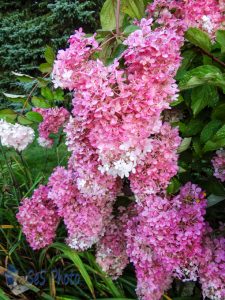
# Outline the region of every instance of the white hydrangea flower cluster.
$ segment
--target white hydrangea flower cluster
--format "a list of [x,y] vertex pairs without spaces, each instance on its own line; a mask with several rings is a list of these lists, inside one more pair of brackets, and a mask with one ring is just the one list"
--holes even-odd
[[15,125],[7,122],[3,120],[0,120],[0,138],[2,145],[8,147],[12,147],[16,150],[21,151],[25,149],[34,139],[35,136],[34,131],[31,127],[24,126],[17,123]]
[[213,32],[213,24],[211,20],[210,16],[203,15],[205,16],[202,17],[203,25],[202,23],[202,28],[210,34]]
[[105,173],[114,177],[120,176],[121,178],[128,177],[130,173],[135,173],[137,164],[141,163],[145,158],[147,153],[152,151],[152,149],[151,140],[149,139],[146,143],[144,149],[139,149],[137,146],[136,148],[132,147],[127,143],[125,143],[121,144],[119,148],[123,152],[118,160],[112,161],[110,164],[105,157],[104,153],[103,151],[99,151],[99,161],[101,161],[102,165],[100,165],[98,169],[99,169],[101,173]]

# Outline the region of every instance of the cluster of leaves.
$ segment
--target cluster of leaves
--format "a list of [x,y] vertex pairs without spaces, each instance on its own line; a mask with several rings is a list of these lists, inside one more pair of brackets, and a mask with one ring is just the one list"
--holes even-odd
[[[190,28],[186,33],[187,42],[182,49],[183,62],[177,74],[176,78],[179,85],[180,93],[179,99],[171,105],[173,109],[181,112],[182,116],[181,120],[174,124],[179,126],[180,133],[183,138],[183,141],[179,150],[180,154],[179,165],[180,163],[180,172],[176,178],[174,178],[169,188],[170,193],[176,192],[180,185],[188,180],[195,182],[204,188],[209,196],[208,199],[210,207],[225,199],[225,189],[223,184],[213,176],[213,171],[211,163],[212,157],[218,149],[225,147],[225,76],[224,72],[225,66],[225,31],[219,30],[216,34],[216,41],[212,44],[210,39],[207,34],[196,28]],[[213,217],[216,217],[217,221],[222,220],[224,216],[221,214],[220,207],[218,206],[209,209],[209,215],[215,208],[218,213],[213,212]],[[215,219],[211,220],[215,223]]]
[[55,57],[54,51],[51,47],[47,46],[45,50],[44,55],[46,62],[39,65],[39,70],[42,74],[42,76],[34,77],[23,73],[11,72],[15,75],[21,86],[21,90],[25,93],[19,94],[3,93],[5,98],[8,103],[6,108],[0,110],[0,117],[10,122],[17,122],[23,125],[30,125],[42,122],[42,117],[39,113],[32,111],[32,107],[43,108],[51,108],[51,107],[63,105],[67,107],[69,100],[69,95],[64,95],[63,89],[54,89],[51,80],[50,75]]
[[[75,28],[84,27],[87,32],[93,32],[99,25],[98,18],[98,12],[103,2],[102,0],[92,1],[94,0],[77,1],[63,0],[49,1],[45,0],[37,1],[26,0],[26,1],[17,0],[15,1],[1,1],[0,6],[0,57],[1,61],[0,74],[0,91],[8,88],[13,79],[10,75],[10,71],[27,72],[35,74],[36,70],[36,66],[40,63],[43,58],[44,49],[48,43],[55,49],[65,46],[68,38]],[[17,88],[12,85],[15,90]]]

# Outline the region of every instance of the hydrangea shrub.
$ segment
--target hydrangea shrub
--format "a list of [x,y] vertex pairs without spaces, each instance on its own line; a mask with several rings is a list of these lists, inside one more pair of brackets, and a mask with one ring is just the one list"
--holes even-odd
[[[41,249],[53,241],[59,220],[63,221],[68,233],[66,243],[75,250],[83,251],[96,246],[96,260],[105,272],[114,279],[118,278],[130,261],[134,264],[137,280],[137,295],[140,300],[159,300],[171,286],[174,280],[189,281],[198,281],[201,285],[203,298],[223,300],[225,296],[225,273],[224,225],[220,224],[216,237],[213,226],[207,220],[206,209],[208,204],[207,193],[213,197],[215,188],[223,186],[217,179],[223,182],[225,165],[224,158],[224,127],[221,109],[225,107],[221,97],[225,90],[223,53],[225,44],[224,33],[225,20],[223,1],[191,1],[156,0],[146,6],[145,16],[130,22],[123,31],[117,15],[115,32],[109,32],[105,39],[100,35],[87,36],[82,29],[76,30],[69,40],[67,49],[58,51],[51,76],[55,88],[69,91],[72,96],[71,109],[67,110],[62,107],[33,109],[44,118],[39,127],[39,143],[46,148],[54,144],[50,134],[56,134],[62,126],[70,156],[67,167],[57,167],[50,177],[47,184],[36,189],[31,199],[24,199],[16,216],[32,249]],[[214,189],[207,187],[207,176],[214,176],[216,181]],[[121,195],[127,198],[126,206],[117,206]],[[115,50],[109,41],[117,41],[119,37],[120,41]],[[203,56],[203,66],[199,61],[198,52]],[[109,46],[113,52],[105,58]],[[195,67],[189,70],[191,62],[195,60]],[[219,48],[223,56],[217,54]]]

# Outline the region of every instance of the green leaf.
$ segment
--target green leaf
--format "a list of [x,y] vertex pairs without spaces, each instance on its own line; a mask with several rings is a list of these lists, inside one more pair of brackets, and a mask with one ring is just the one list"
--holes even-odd
[[63,101],[64,99],[64,93],[62,89],[59,88],[53,91],[53,97],[55,101]]
[[167,188],[167,193],[172,195],[176,193],[176,191],[177,193],[179,189],[181,185],[181,184],[178,179],[174,177],[171,181],[168,187]]
[[187,150],[189,147],[191,143],[192,138],[191,137],[189,138],[184,138],[181,143],[179,147],[177,152],[180,153],[181,153]]
[[37,112],[35,112],[31,111],[31,112],[26,113],[26,116],[28,120],[39,123],[43,121],[43,119],[42,115]]
[[59,250],[63,252],[66,257],[72,261],[79,271],[81,275],[86,283],[93,297],[94,298],[95,298],[94,289],[91,279],[81,259],[80,258],[78,253],[66,245],[61,243],[55,243],[51,245],[50,248],[54,248]]
[[[222,196],[225,197],[225,190],[223,184],[217,179],[213,176],[214,177],[209,177],[205,184],[205,191],[206,189],[208,193],[211,194],[218,196]],[[204,189],[204,184],[203,187]]]
[[191,106],[193,113],[195,116],[202,110],[207,106],[214,106],[219,100],[219,96],[216,87],[214,87],[209,85],[205,85],[203,86],[197,87],[192,90],[191,98],[192,100]]
[[49,83],[50,82],[51,82],[49,78],[46,78],[38,77],[36,78],[38,82],[38,86],[41,88],[42,87],[46,87]]
[[42,89],[41,87],[41,95],[48,100],[52,101],[54,97],[53,94],[53,93],[51,89],[47,87],[43,87]]
[[43,63],[39,65],[39,70],[43,73],[51,73],[52,71],[52,66],[48,63]]
[[17,115],[16,112],[11,109],[4,109],[0,110],[0,119],[3,119],[7,121],[12,122],[16,119]]
[[14,75],[18,78],[20,82],[24,82],[26,83],[31,82],[35,80],[35,78],[26,74],[20,73],[19,73],[12,71],[13,76]]
[[125,36],[129,36],[129,35],[137,30],[141,30],[139,29],[141,28],[135,25],[129,25],[124,29],[123,33]]
[[116,58],[119,58],[125,50],[127,48],[126,45],[122,44],[119,44],[116,48],[112,55],[112,57],[111,57],[114,62],[115,57]]
[[182,63],[180,67],[177,72],[176,77],[177,80],[180,80],[184,75],[189,68],[191,66],[192,62],[197,55],[196,51],[192,50],[187,50],[182,53],[183,60],[182,58]]
[[40,108],[50,108],[51,106],[44,98],[33,96],[31,101],[34,106]]
[[26,99],[26,95],[20,95],[5,93],[3,93],[4,96],[11,101],[18,102],[24,102]]
[[192,88],[206,83],[217,86],[225,87],[225,81],[221,72],[220,69],[214,66],[210,65],[202,65],[185,73],[185,74],[180,81],[179,86],[180,90],[183,90]]
[[216,133],[211,140],[208,141],[205,145],[203,149],[204,152],[214,151],[215,150],[220,149],[220,148],[225,146],[225,125],[223,125]]
[[[115,29],[116,27],[116,16],[115,14],[117,5],[117,1],[115,0],[107,0],[105,1],[100,13],[100,20],[103,32],[104,31],[111,31]],[[123,16],[124,15],[120,14],[120,25],[122,24]]]
[[54,62],[55,58],[55,54],[53,50],[50,46],[47,46],[45,50],[45,51],[44,55],[47,62],[50,66],[52,66]]
[[195,152],[198,156],[201,156],[202,155],[202,151],[199,137],[193,137],[193,141],[192,142],[193,148]]
[[210,37],[204,32],[197,28],[189,28],[185,34],[185,38],[189,41],[196,46],[201,48],[202,49],[210,52],[212,47],[212,45]]
[[203,149],[203,152],[208,152],[212,151],[217,150],[225,146],[225,139],[221,139],[221,140],[214,142],[216,141],[213,141],[209,140],[205,145]]
[[180,126],[179,127],[181,132],[187,137],[191,137],[198,134],[202,129],[204,125],[204,122],[202,120],[198,119],[191,119],[188,124],[179,123]]
[[216,133],[214,137],[213,138],[214,141],[221,140],[221,139],[225,139],[225,125],[223,125]]
[[33,123],[32,121],[27,118],[23,116],[18,116],[17,121],[18,119],[18,123],[20,123],[22,125],[29,125]]
[[225,200],[225,196],[218,196],[216,195],[212,194],[208,196],[207,201],[208,205],[206,206],[210,207],[215,205],[224,200]]
[[218,119],[222,121],[225,121],[225,104],[222,104],[218,106],[213,110],[212,114],[211,118],[212,116],[212,119]]
[[140,19],[144,16],[145,6],[143,0],[125,0],[123,1],[122,2],[122,6],[121,8],[122,12],[123,12],[128,15],[132,18],[135,18]]
[[222,122],[219,120],[213,120],[209,122],[203,129],[200,136],[200,141],[203,143],[205,143],[213,137],[218,130],[222,125]]
[[224,53],[225,51],[225,30],[218,30],[216,33],[216,41],[220,44],[221,48],[221,52]]

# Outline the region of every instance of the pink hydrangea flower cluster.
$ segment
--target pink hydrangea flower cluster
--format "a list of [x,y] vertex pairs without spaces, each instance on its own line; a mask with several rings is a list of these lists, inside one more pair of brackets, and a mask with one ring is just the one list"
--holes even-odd
[[212,164],[214,168],[214,176],[219,179],[223,182],[225,181],[225,150],[221,149],[223,150],[218,150],[212,160]]
[[164,290],[168,289],[173,277],[178,277],[182,279],[188,276],[191,280],[195,279],[193,272],[187,274],[186,267],[196,260],[194,259],[202,254],[202,239],[205,232],[205,225],[204,218],[207,203],[205,197],[205,195],[199,187],[188,182],[181,190],[177,197],[170,199],[154,195],[147,196],[144,203],[137,204],[138,215],[128,222],[126,234],[128,240],[127,249],[128,255],[135,266],[137,274],[138,283],[137,292],[141,299],[160,299]]
[[115,198],[115,194],[109,192],[105,194],[84,196],[79,190],[79,188],[76,184],[77,180],[77,174],[71,170],[67,170],[62,167],[57,167],[50,178],[48,185],[50,189],[49,193],[49,197],[54,203],[58,209],[58,213],[63,219],[68,231],[68,236],[67,243],[73,248],[79,250],[84,250],[90,247],[99,240],[99,238],[104,234],[105,226],[111,221],[112,207]]
[[60,127],[64,125],[64,123],[68,120],[69,116],[69,112],[64,108],[63,107],[59,108],[52,108],[46,109],[40,108],[36,108],[33,110],[41,114],[43,118],[43,120],[39,125],[39,129],[38,127],[39,132],[39,136],[38,140],[39,144],[43,147],[47,147],[48,148],[52,146],[54,141],[53,139],[48,136],[52,133],[54,134],[58,133]]
[[168,123],[164,123],[159,134],[155,135],[151,142],[152,144],[152,152],[147,155],[144,163],[140,164],[137,166],[135,174],[131,174],[129,178],[130,180],[131,188],[135,195],[137,202],[145,199],[147,194],[148,195],[154,194],[165,190],[167,187],[172,177],[177,174],[178,170],[177,162],[178,156],[176,153],[178,147],[180,143],[180,139],[179,137],[177,128],[172,128]]
[[[141,29],[130,35],[125,43],[128,47],[124,54],[127,66],[127,72],[119,69],[119,64],[116,60],[112,65],[105,67],[101,61],[88,59],[93,50],[88,44],[93,44],[97,48],[95,43],[86,39],[79,30],[71,39],[70,47],[66,50],[66,58],[61,56],[61,51],[59,54],[53,70],[53,79],[63,87],[74,89],[73,114],[86,136],[87,141],[96,153],[99,164],[98,168],[102,173],[117,177],[128,177],[130,173],[135,173],[137,165],[143,162],[148,153],[152,151],[151,140],[149,136],[159,133],[162,125],[161,113],[164,109],[169,108],[169,103],[177,98],[177,87],[173,78],[180,63],[181,59],[179,50],[184,38],[178,37],[172,30],[155,32],[151,30],[151,22],[143,19],[141,23]],[[74,56],[75,47],[85,49],[81,53],[85,52],[83,60]],[[71,85],[64,81],[64,72],[74,72]],[[71,56],[73,56],[71,63],[67,62]],[[79,72],[74,66],[79,65]],[[174,46],[170,47],[173,40]],[[143,59],[139,60],[140,55]]]
[[38,189],[35,190],[31,199],[27,198],[23,199],[22,203],[17,214],[17,218],[22,226],[23,233],[24,233],[29,243],[33,249],[40,249],[52,243],[56,233],[56,229],[59,222],[59,218],[56,207],[53,202],[49,199],[48,195],[49,189],[45,186],[40,185]]
[[213,38],[215,38],[215,34],[218,29],[223,29],[225,25],[225,10],[224,6],[223,1],[211,0],[206,1],[204,0],[183,0],[179,1],[173,0],[156,0],[148,7],[147,11],[149,12],[150,16],[159,17],[160,22],[173,22],[170,20],[175,20],[171,15],[173,14],[178,21],[183,23],[183,27],[185,30],[189,27],[196,27],[206,32]]
[[204,242],[202,260],[200,264],[199,271],[200,282],[202,286],[203,296],[204,298],[208,298],[214,300],[223,300],[225,297],[225,238],[221,236],[216,237],[212,237],[212,229],[209,227],[209,231],[206,236]]
[[117,279],[122,273],[124,269],[129,262],[128,257],[126,250],[126,241],[125,232],[128,220],[135,213],[132,205],[127,208],[123,207],[118,208],[119,212],[118,216],[114,217],[107,227],[104,235],[99,241],[96,246],[97,247],[96,254],[96,259],[97,263],[101,266],[102,270],[104,271],[114,279]]

